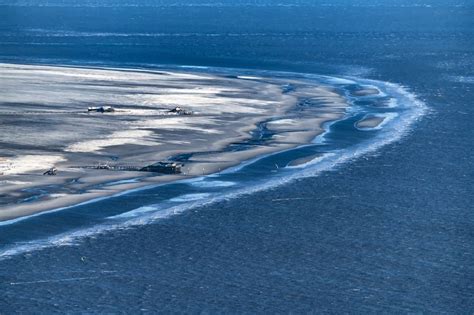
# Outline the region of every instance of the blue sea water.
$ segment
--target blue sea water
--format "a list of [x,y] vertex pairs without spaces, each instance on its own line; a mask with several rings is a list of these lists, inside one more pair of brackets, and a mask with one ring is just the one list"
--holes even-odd
[[[375,85],[399,103],[397,108],[383,110],[398,115],[380,130],[364,131],[354,129],[354,121],[374,109],[380,98],[356,99],[357,111],[329,127],[328,132],[313,145],[264,158],[234,170],[215,176],[141,191],[0,226],[0,313],[137,313],[141,312],[282,313],[405,313],[410,312],[471,314],[474,310],[474,240],[473,175],[474,29],[474,6],[468,1],[201,1],[76,1],[72,0],[0,1],[0,62],[5,62],[186,69],[196,71],[295,76],[317,81],[344,78],[359,84]],[[291,159],[309,155],[321,157],[302,167],[275,168],[275,164],[285,166]],[[352,84],[335,84],[349,90]]]

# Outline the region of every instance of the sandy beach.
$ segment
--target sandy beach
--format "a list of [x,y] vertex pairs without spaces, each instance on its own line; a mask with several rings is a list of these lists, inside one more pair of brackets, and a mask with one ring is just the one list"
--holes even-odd
[[[324,123],[342,118],[348,105],[344,97],[330,87],[300,80],[249,76],[234,76],[172,71],[151,71],[128,69],[110,69],[0,64],[0,79],[3,88],[0,94],[0,199],[0,222],[44,211],[65,207],[121,193],[131,189],[214,173],[253,158],[310,143],[323,129]],[[185,163],[180,174],[163,174],[152,172],[116,170],[120,168],[139,169],[161,161]],[[88,107],[112,106],[114,113],[88,112]],[[57,170],[56,177],[42,174],[54,166]],[[177,106],[187,111],[189,115],[172,112]],[[112,169],[99,169],[104,165]]]

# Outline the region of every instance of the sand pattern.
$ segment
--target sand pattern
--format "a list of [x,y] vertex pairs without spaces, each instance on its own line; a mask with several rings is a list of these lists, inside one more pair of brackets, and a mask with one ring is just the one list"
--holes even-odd
[[[133,69],[114,69],[0,64],[0,79],[3,88],[0,94],[0,118],[2,122],[0,136],[0,176],[2,203],[0,207],[0,221],[45,210],[71,205],[138,187],[218,172],[257,156],[284,150],[308,143],[324,131],[323,124],[341,118],[348,106],[345,98],[332,88],[303,80],[249,76],[229,76],[213,74],[169,71],[149,71]],[[181,174],[165,174],[132,171],[162,161],[172,161],[184,163]],[[111,106],[114,112],[88,111],[88,107]],[[57,176],[44,176],[43,173],[54,166],[57,170]],[[178,107],[187,113],[172,111]]]

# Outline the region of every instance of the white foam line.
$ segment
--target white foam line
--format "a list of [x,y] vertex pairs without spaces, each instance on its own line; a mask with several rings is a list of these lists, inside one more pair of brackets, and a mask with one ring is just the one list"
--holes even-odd
[[326,141],[326,137],[330,132],[332,125],[334,125],[336,122],[344,120],[352,116],[352,114],[348,112],[344,117],[338,120],[334,121],[325,122],[323,125],[324,132],[314,138],[312,142],[314,144],[324,144]]
[[203,177],[203,180],[192,182],[194,183],[189,183],[193,186],[201,188],[207,188],[224,187],[228,187],[236,185],[236,183],[231,181],[218,181],[220,180],[205,181]]
[[111,186],[125,184],[131,183],[135,183],[139,182],[140,178],[131,178],[133,179],[128,179],[120,180],[112,182],[110,182],[106,184],[103,185],[105,186]]
[[324,131],[313,139],[312,143],[302,145],[295,147],[266,154],[258,156],[252,159],[243,162],[235,166],[226,169],[220,172],[208,176],[217,176],[221,174],[226,174],[233,173],[242,169],[245,167],[265,158],[267,158],[279,154],[311,146],[315,144],[325,144],[325,137],[330,131],[331,126],[337,122],[348,118],[352,115],[350,113],[346,113],[343,117],[333,121],[324,122],[323,127]]
[[[182,183],[184,184],[202,180],[208,177],[212,177],[218,174],[212,174],[193,178],[179,180],[171,182],[166,183],[152,184],[145,186],[120,192],[112,195],[101,197],[96,198],[89,200],[76,204],[44,211],[39,212],[25,216],[3,221],[0,221],[0,226],[4,226],[13,224],[29,219],[37,217],[42,215],[54,213],[65,210],[98,202],[111,198],[118,197],[137,192],[142,191],[148,190],[171,184],[177,184]],[[112,182],[109,184],[117,184]]]
[[211,194],[207,193],[194,193],[190,194],[186,194],[175,197],[169,200],[172,202],[183,202],[194,201],[209,198]]
[[309,161],[308,162],[293,166],[288,166],[285,168],[292,169],[299,169],[307,167],[315,164],[320,163],[327,159],[335,156],[337,154],[335,153],[326,153]]
[[[291,175],[248,188],[241,189],[209,200],[201,200],[191,204],[185,204],[163,210],[161,204],[151,205],[156,210],[148,215],[130,220],[121,224],[121,228],[137,226],[149,224],[159,219],[167,218],[171,216],[177,215],[191,208],[200,207],[205,205],[246,195],[283,185],[298,179],[317,176],[322,172],[334,168],[358,158],[367,153],[374,152],[384,146],[399,140],[408,132],[412,124],[426,112],[426,107],[424,103],[416,99],[415,95],[410,93],[404,87],[389,83],[384,83],[386,87],[405,99],[407,107],[411,106],[411,112],[400,118],[397,124],[393,124],[386,133],[376,136],[376,141],[368,145],[358,145],[342,154],[338,156],[338,154],[328,155],[315,163],[307,163],[308,167],[300,170]],[[102,230],[100,233],[106,232],[106,230]],[[382,85],[383,82],[376,82]]]
[[250,194],[283,185],[298,179],[317,176],[322,172],[329,170],[356,159],[364,155],[375,151],[388,144],[398,141],[407,134],[414,123],[427,112],[427,107],[423,102],[417,99],[415,95],[402,86],[392,83],[370,80],[363,80],[355,78],[350,79],[368,82],[375,85],[384,86],[388,93],[400,99],[399,105],[406,110],[400,113],[399,119],[389,122],[383,132],[375,136],[375,140],[370,143],[361,144],[349,149],[339,151],[341,155],[330,156],[308,167],[295,172],[294,174],[251,187],[242,189],[210,199],[204,199],[164,209],[160,204],[145,206],[129,212],[140,211],[146,215],[126,221],[114,224],[100,224],[93,227],[72,232],[68,232],[42,240],[38,240],[22,245],[16,246],[0,252],[0,259],[5,259],[23,253],[56,246],[72,245],[81,238],[101,234],[113,230],[127,229],[133,227],[152,223],[157,220],[177,215],[187,210],[209,204]]
[[109,277],[117,277],[117,275],[111,275],[113,276],[108,275],[110,276],[99,276],[79,277],[66,278],[60,279],[40,280],[33,281],[15,282],[11,282],[8,284],[13,285],[20,285],[39,284],[47,283],[68,282],[73,281],[88,280],[97,279]]
[[[0,226],[11,225],[19,222],[25,220],[37,217],[42,215],[49,214],[72,208],[86,205],[102,201],[108,199],[121,196],[135,192],[156,188],[164,185],[171,184],[169,183],[161,183],[159,184],[153,184],[146,186],[128,190],[121,192],[108,196],[100,197],[82,202],[77,204],[67,206],[39,212],[29,215],[20,217],[13,219],[2,221],[0,221]],[[182,182],[184,183],[191,179],[187,179],[174,182],[172,183],[178,183]]]

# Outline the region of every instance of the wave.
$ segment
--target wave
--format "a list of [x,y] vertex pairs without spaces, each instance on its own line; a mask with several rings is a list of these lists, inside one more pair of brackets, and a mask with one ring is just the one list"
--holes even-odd
[[208,7],[212,8],[219,7],[283,7],[287,8],[310,7],[333,7],[337,8],[342,7],[369,8],[377,7],[388,8],[420,8],[453,7],[470,7],[473,5],[468,0],[448,1],[443,1],[439,3],[411,0],[393,2],[389,3],[382,1],[378,2],[368,1],[334,0],[333,1],[321,0],[300,0],[286,1],[256,0],[252,1],[226,0],[217,1],[209,0],[205,1],[199,0],[191,1],[177,0],[152,0],[138,1],[134,0],[118,1],[96,1],[88,0],[84,1],[72,0],[45,0],[41,1],[25,0],[0,0],[0,5],[19,7],[85,7],[89,8],[146,7],[162,8],[185,7]]
[[[171,33],[163,32],[90,32],[65,30],[33,29],[22,29],[20,34],[35,37],[60,37],[58,38],[67,37],[143,37],[147,38],[152,37],[266,37],[270,36],[281,37],[310,36],[315,36],[315,34],[310,32],[273,32],[269,33],[265,32],[244,32],[240,33],[232,32],[215,33],[209,32],[210,33],[200,32],[169,32]],[[17,32],[2,32],[1,35],[7,37],[18,37],[19,33]]]
[[187,194],[170,199],[171,202],[185,202],[201,200],[209,198],[211,195],[208,193],[196,193],[194,194]]
[[453,82],[459,83],[474,84],[474,76],[449,76],[448,79]]
[[201,180],[190,183],[190,185],[191,185],[202,188],[207,188],[224,187],[228,187],[236,185],[236,183],[235,182],[227,181],[221,181],[217,180],[211,181],[206,181],[202,178]]
[[[104,222],[91,227],[64,233],[47,238],[13,246],[0,252],[0,259],[5,259],[12,256],[51,247],[78,244],[81,239],[106,233],[116,230],[122,230],[154,223],[159,220],[180,214],[188,210],[223,201],[233,199],[290,183],[304,178],[317,176],[323,172],[333,169],[376,151],[389,144],[400,140],[411,131],[413,124],[429,111],[426,105],[404,86],[392,83],[353,77],[340,78],[307,74],[296,74],[309,80],[317,78],[329,84],[348,84],[352,82],[362,85],[375,87],[397,101],[390,104],[400,110],[396,116],[386,120],[382,128],[370,139],[346,148],[336,150],[314,158],[307,162],[296,166],[286,166],[283,172],[267,179],[262,179],[250,184],[240,185],[232,181],[220,180],[219,177],[233,172],[241,171],[244,167],[263,159],[264,157],[257,158],[217,174],[185,181],[185,183],[198,189],[222,187],[227,187],[228,191],[217,194],[206,192],[195,192],[178,196],[167,201],[149,205],[145,205],[136,209],[110,217]],[[282,72],[259,71],[252,73],[279,76]],[[206,68],[201,71],[223,71],[218,69]],[[144,188],[135,190],[150,189],[148,186]],[[326,134],[330,134],[330,130],[326,130]]]

